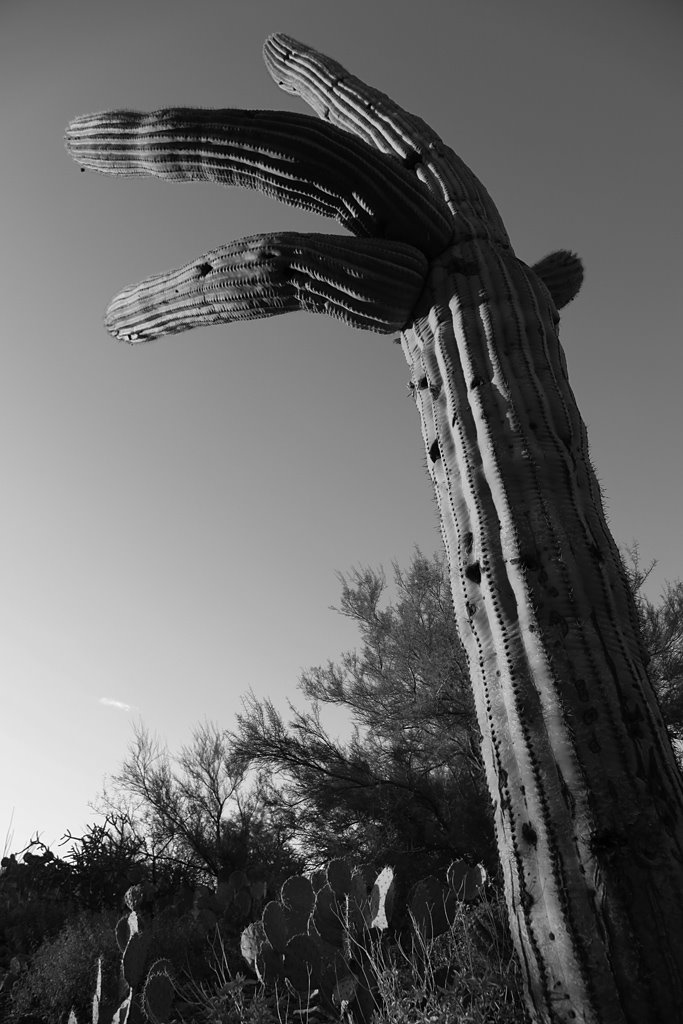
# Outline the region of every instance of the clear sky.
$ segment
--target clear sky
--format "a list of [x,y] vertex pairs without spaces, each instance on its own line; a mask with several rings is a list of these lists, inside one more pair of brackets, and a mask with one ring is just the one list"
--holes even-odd
[[[342,231],[337,225],[246,190],[80,173],[63,148],[63,132],[71,117],[102,109],[180,106],[276,108],[309,112],[300,100],[279,91],[262,64],[261,47],[269,32],[283,31],[331,55],[429,122],[477,172],[498,204],[518,255],[530,264],[556,248],[574,248],[585,260],[586,280],[580,295],[563,313],[561,336],[617,543],[639,541],[644,561],[660,560],[647,592],[656,599],[664,580],[683,577],[683,422],[680,308],[683,271],[681,6],[673,0],[441,0],[343,0],[191,0],[4,0],[0,9],[0,297],[2,317],[0,564],[0,845],[14,813],[14,849],[37,830],[48,844],[96,819],[87,806],[122,761],[138,718],[176,751],[204,718],[230,728],[245,692],[299,703],[298,674],[357,644],[354,626],[328,608],[340,599],[336,573],[357,565],[408,564],[415,544],[429,555],[441,545],[416,411],[406,395],[407,366],[392,340],[303,313],[190,333],[136,348],[112,341],[102,327],[103,308],[120,287],[158,271],[178,266],[231,239],[268,230]],[[348,721],[329,718],[333,733],[348,735]]]

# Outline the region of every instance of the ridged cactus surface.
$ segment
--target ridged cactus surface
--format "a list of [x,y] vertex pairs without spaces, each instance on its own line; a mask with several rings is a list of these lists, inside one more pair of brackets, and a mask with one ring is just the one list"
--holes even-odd
[[577,294],[583,274],[579,258],[562,250],[530,267],[517,258],[493,201],[477,178],[427,124],[349,74],[338,63],[279,33],[265,42],[265,62],[277,84],[307,101],[320,118],[266,111],[218,110],[117,111],[78,118],[67,129],[67,149],[83,167],[115,174],[151,174],[176,180],[200,179],[257,188],[281,200],[334,218],[357,238],[287,233],[252,236],[200,257],[180,270],[156,276],[119,294],[107,309],[106,327],[118,339],[140,342],[193,327],[304,309],[340,317],[355,327],[401,335],[441,518],[459,634],[467,651],[512,929],[534,1021],[658,1024],[683,1020],[683,786],[647,673],[628,581],[609,530],[558,334],[559,310]]

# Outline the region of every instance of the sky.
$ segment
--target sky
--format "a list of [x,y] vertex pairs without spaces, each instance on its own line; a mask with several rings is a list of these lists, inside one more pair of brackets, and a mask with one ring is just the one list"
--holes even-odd
[[[561,338],[617,544],[639,543],[643,563],[659,560],[645,590],[656,601],[665,582],[683,577],[683,421],[680,304],[683,270],[681,7],[672,0],[459,0],[343,0],[221,0],[116,0],[4,0],[0,9],[0,300],[2,315],[0,566],[0,845],[11,826],[11,849],[21,849],[36,832],[54,850],[67,829],[77,836],[99,818],[89,806],[125,757],[137,721],[177,752],[203,720],[231,729],[245,694],[306,707],[297,686],[301,672],[360,644],[354,624],[330,609],[341,597],[337,574],[359,566],[408,566],[416,545],[428,556],[441,546],[416,409],[407,396],[408,367],[392,340],[305,313],[206,329],[135,348],[111,340],[101,323],[106,304],[125,284],[185,263],[234,238],[267,230],[343,232],[338,225],[245,189],[82,174],[63,149],[64,128],[74,116],[117,107],[150,110],[166,106],[241,107],[311,112],[300,100],[277,89],[261,59],[266,35],[279,30],[314,46],[430,123],[482,179],[498,205],[519,258],[530,264],[559,247],[578,251],[587,269],[583,291],[562,313]],[[323,717],[334,736],[348,737],[351,722],[340,712]]]

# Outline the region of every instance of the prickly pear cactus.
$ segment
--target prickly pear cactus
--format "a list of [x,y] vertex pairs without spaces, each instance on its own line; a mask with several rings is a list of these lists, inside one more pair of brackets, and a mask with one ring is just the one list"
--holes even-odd
[[[402,916],[396,913],[394,871],[386,866],[370,885],[363,870],[339,858],[309,876],[293,876],[283,884],[279,898],[266,904],[260,919],[244,929],[241,939],[241,953],[264,985],[291,989],[310,1005],[316,998],[324,1009],[337,1013],[345,1007],[359,1024],[369,1024],[373,1012],[379,1008],[380,998],[371,955],[376,944]],[[484,870],[457,862],[450,866],[446,887],[431,877],[415,884],[411,891],[409,908],[415,928],[421,928],[430,938],[446,930],[453,921],[455,901],[459,898],[475,899],[485,878]],[[443,904],[449,908],[435,918],[435,908]]]
[[233,871],[227,880],[219,882],[215,891],[206,886],[198,886],[190,903],[194,919],[208,932],[214,928],[222,919],[228,918],[239,921],[255,915],[261,910],[266,893],[266,882],[259,880],[251,880],[245,871]]
[[[149,967],[148,962],[151,943],[150,932],[141,929],[138,908],[153,897],[153,888],[147,883],[133,886],[125,893],[124,900],[130,911],[118,921],[114,931],[121,956],[118,998],[113,1004],[102,1000],[101,958],[98,958],[95,991],[93,997],[92,1024],[143,1024],[144,1020],[156,1024],[166,1024],[170,1022],[174,994],[171,965],[168,960],[158,960]],[[68,1024],[79,1024],[73,1008],[69,1014]]]
[[159,959],[150,968],[142,992],[142,1007],[146,1020],[153,1024],[166,1024],[170,1019],[174,998],[173,969],[169,959]]
[[424,940],[428,941],[444,933],[454,923],[458,901],[468,903],[474,901],[481,891],[487,876],[484,868],[480,865],[470,866],[464,861],[452,862],[447,871],[445,886],[433,875],[426,877],[415,884],[410,891],[408,899],[408,906],[413,926],[421,935]]
[[[177,915],[189,914],[201,932],[208,933],[226,919],[239,922],[262,911],[267,885],[263,880],[252,880],[245,871],[234,871],[228,878],[220,881],[215,890],[202,884],[193,889],[183,887],[169,900],[158,901],[155,886],[145,881],[131,885],[123,898],[128,911],[115,925],[115,935],[121,958],[118,999],[111,1005],[102,1001],[101,959],[97,961],[97,975],[93,1001],[92,1024],[165,1024],[172,1020],[175,992],[173,965],[166,959],[158,959],[150,963],[152,952],[151,932],[144,927],[145,912],[154,906],[170,906]],[[75,1012],[71,1010],[68,1024],[78,1024]],[[254,959],[260,947],[257,942],[252,949]],[[243,934],[242,945],[244,955],[250,959],[245,950],[245,939]]]
[[289,988],[309,1003],[317,999],[327,1011],[338,1012],[342,1004],[346,1004],[359,1023],[369,1019],[365,1006],[376,1006],[374,980],[366,968],[367,954],[371,946],[373,929],[377,934],[387,927],[387,910],[390,916],[393,876],[390,867],[384,870],[370,891],[362,872],[344,860],[338,859],[330,862],[325,869],[311,873],[310,877],[294,875],[283,884],[279,899],[266,904],[259,921],[254,922],[243,931],[241,941],[242,954],[264,985]]

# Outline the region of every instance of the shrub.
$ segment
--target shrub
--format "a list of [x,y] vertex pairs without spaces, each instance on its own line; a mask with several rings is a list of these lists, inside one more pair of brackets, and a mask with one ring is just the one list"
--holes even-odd
[[120,957],[114,933],[114,926],[119,915],[111,910],[98,913],[82,912],[65,924],[56,937],[46,939],[32,956],[28,970],[13,988],[9,1022],[19,1021],[22,1016],[31,1015],[53,1024],[63,1024],[67,1019],[72,1006],[80,1019],[89,1019],[95,982],[97,956],[102,956],[102,994],[111,995],[116,994]]

